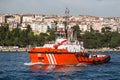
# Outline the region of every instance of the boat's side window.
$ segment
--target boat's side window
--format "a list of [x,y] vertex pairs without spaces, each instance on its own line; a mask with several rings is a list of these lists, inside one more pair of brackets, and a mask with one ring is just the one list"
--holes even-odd
[[97,57],[97,54],[95,53],[91,56],[95,58]]
[[37,58],[41,61],[44,60],[44,57],[39,57]]

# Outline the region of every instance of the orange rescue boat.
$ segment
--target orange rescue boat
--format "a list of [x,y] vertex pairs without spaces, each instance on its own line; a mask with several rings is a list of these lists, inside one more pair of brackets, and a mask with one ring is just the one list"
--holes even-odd
[[102,54],[89,54],[85,52],[84,51],[83,45],[82,47],[78,42],[71,43],[67,41],[69,40],[61,38],[60,38],[58,39],[57,39],[55,44],[46,44],[42,47],[40,47],[30,48],[29,55],[29,56],[31,60],[31,62],[36,63],[38,63],[46,65],[51,65],[49,64],[58,65],[76,65],[80,63],[87,64],[103,64],[109,61],[110,60],[110,56]]

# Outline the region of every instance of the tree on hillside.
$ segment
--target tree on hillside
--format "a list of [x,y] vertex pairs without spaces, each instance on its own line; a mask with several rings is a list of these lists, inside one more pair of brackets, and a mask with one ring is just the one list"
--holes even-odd
[[109,27],[105,27],[105,32],[110,32],[111,30],[111,28]]
[[51,29],[48,37],[47,36],[47,41],[51,41],[55,40],[56,35],[55,34],[55,30],[53,29]]
[[28,28],[26,30],[28,33],[32,31],[32,29],[30,25],[29,24],[25,27]]
[[80,25],[76,25],[72,27],[73,33],[74,38],[77,38],[80,42],[81,38],[80,31],[81,33],[79,26]]

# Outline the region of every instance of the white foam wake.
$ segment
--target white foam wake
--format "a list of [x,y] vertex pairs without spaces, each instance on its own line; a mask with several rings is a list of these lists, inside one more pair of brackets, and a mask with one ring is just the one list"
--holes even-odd
[[88,66],[86,64],[80,63],[75,66]]
[[25,63],[23,64],[29,66],[36,65],[43,65],[43,63],[39,62],[34,63],[30,62],[29,63]]
[[[25,63],[23,64],[29,66],[38,65],[46,65],[46,64],[39,62],[34,63],[32,62],[27,62],[29,63]],[[66,66],[88,66],[86,64],[80,63],[76,65],[63,65]],[[55,64],[50,64],[53,65],[55,66]]]

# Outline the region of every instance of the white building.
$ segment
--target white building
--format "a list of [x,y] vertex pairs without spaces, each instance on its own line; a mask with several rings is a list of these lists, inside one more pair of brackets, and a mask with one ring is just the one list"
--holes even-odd
[[0,14],[0,23],[4,23],[5,21],[5,15]]
[[13,17],[8,17],[10,18],[6,18],[6,22],[9,23],[15,23],[15,18]]
[[18,27],[18,23],[9,23],[9,30],[11,31],[16,28]]
[[101,31],[103,27],[101,23],[93,23],[92,27],[94,31],[95,30],[101,32]]
[[45,23],[31,23],[30,25],[32,29],[32,31],[36,34],[43,33],[47,33],[48,27],[49,26]]
[[17,14],[13,15],[15,19],[16,24],[17,23],[21,23],[21,15]]
[[22,23],[24,23],[28,22],[29,23],[33,21],[34,19],[34,15],[30,14],[25,14],[27,15],[23,15],[22,18]]
[[[63,23],[58,23],[57,26],[57,31],[65,31],[65,24]],[[69,26],[68,24],[67,28],[71,28],[70,24]]]
[[83,25],[80,24],[79,27],[82,32],[89,31],[90,33],[90,26],[85,24]]

